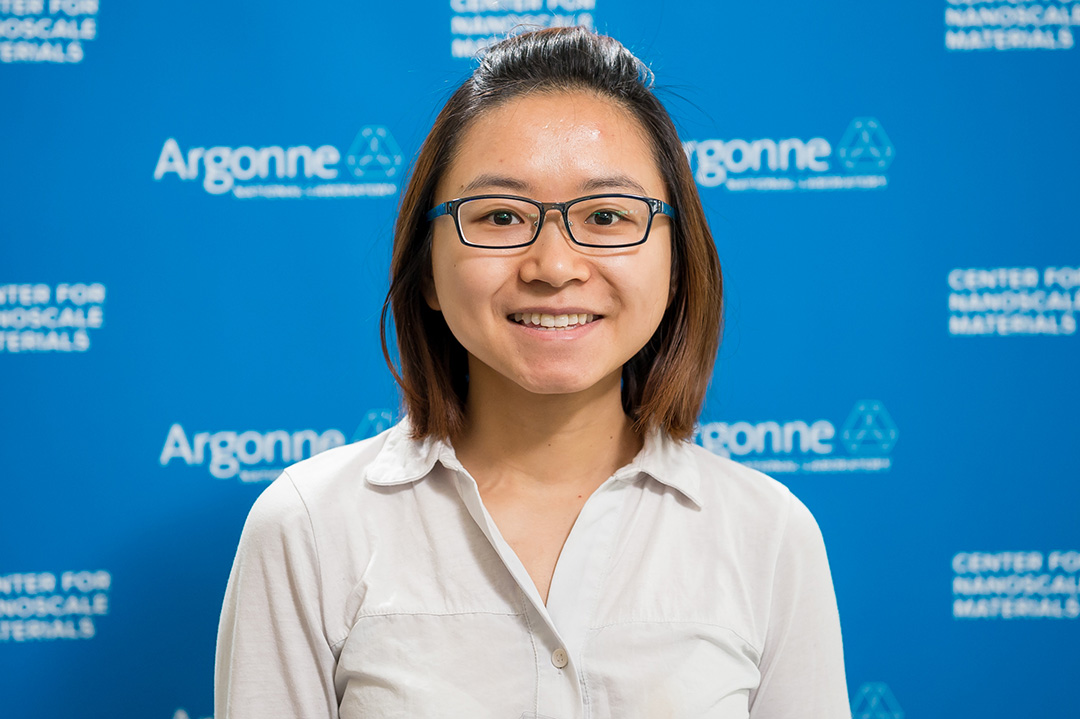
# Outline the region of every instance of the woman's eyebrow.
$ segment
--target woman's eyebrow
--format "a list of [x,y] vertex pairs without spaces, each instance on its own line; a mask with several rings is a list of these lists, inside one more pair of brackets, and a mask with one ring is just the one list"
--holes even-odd
[[528,183],[518,179],[507,176],[486,173],[480,175],[475,178],[462,189],[462,193],[467,195],[474,190],[482,188],[499,188],[511,190],[521,193],[528,191],[530,187]]
[[[493,188],[509,190],[521,193],[526,193],[531,189],[531,185],[524,181],[508,176],[485,173],[478,176],[462,188],[462,194],[466,195],[475,190]],[[642,185],[629,176],[620,174],[609,176],[590,178],[581,184],[581,190],[586,193],[604,189],[619,188],[631,190],[641,194],[647,194]]]
[[625,175],[615,175],[613,176],[594,178],[585,181],[581,186],[582,191],[587,192],[610,188],[623,188],[635,191],[643,195],[647,194],[644,188],[636,181],[630,177]]

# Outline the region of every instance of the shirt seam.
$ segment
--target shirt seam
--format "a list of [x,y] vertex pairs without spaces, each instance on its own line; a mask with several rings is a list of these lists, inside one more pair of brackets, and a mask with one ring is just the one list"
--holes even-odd
[[535,683],[534,700],[534,713],[539,715],[539,702],[540,682],[541,678],[540,671],[540,660],[535,638],[531,619],[528,613],[528,598],[519,586],[518,590],[519,596],[523,610],[523,614],[529,634],[530,643],[534,654]]
[[408,611],[389,611],[387,612],[372,612],[361,614],[356,617],[357,621],[367,618],[402,616],[432,616],[437,617],[460,616],[482,615],[487,616],[502,616],[517,617],[523,614],[519,612],[476,611],[437,612],[425,611],[410,612]]
[[[776,555],[774,559],[770,581],[769,600],[765,615],[765,630],[762,637],[762,647],[760,651],[759,669],[765,661],[765,647],[768,642],[772,612],[775,601],[775,589],[777,572],[781,555],[783,551],[784,543],[789,527],[795,499],[794,494],[785,486],[787,502],[782,531],[777,546]],[[760,673],[759,684],[748,693],[748,708],[752,711],[762,684],[765,679],[764,673]]]
[[399,616],[426,616],[439,617],[484,615],[485,616],[503,616],[512,617],[523,616],[519,613],[509,612],[477,611],[460,612],[401,612],[376,612],[363,614],[356,617],[354,622],[343,637],[330,645],[333,650],[346,642],[358,623],[363,619],[372,618],[381,618]]
[[332,649],[336,644],[330,642],[327,631],[325,607],[322,599],[326,594],[323,590],[322,566],[317,537],[310,509],[294,479],[285,469],[283,473],[299,499],[304,510],[312,540],[312,545],[315,556],[315,562],[316,580],[320,589],[320,599],[318,608],[322,635],[328,646]]
[[777,573],[785,539],[790,526],[794,500],[794,495],[785,486],[787,499],[785,516],[783,522],[783,528],[778,541],[770,579],[770,588],[768,604],[765,615],[765,632],[761,638],[762,644],[761,655],[764,660],[764,648],[768,641],[768,635],[771,622],[772,611],[775,601],[775,589]]

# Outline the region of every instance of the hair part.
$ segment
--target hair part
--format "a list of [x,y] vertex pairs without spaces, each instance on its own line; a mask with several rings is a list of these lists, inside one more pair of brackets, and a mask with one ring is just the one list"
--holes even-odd
[[[722,278],[718,256],[688,161],[671,118],[652,91],[654,74],[618,41],[580,27],[546,29],[513,36],[489,48],[474,73],[450,96],[422,145],[399,205],[390,270],[390,287],[382,309],[380,334],[384,356],[403,393],[403,403],[416,438],[454,439],[464,430],[468,377],[467,353],[450,331],[440,313],[429,307],[424,297],[432,282],[431,227],[425,213],[435,205],[435,188],[456,155],[463,135],[477,118],[507,102],[531,92],[587,92],[612,101],[628,112],[642,127],[677,215],[672,222],[671,302],[652,338],[624,366],[622,374],[622,406],[639,435],[658,428],[674,439],[690,439],[704,400],[720,340],[722,316]],[[387,337],[387,318],[392,313],[401,367],[399,372],[391,359]]]

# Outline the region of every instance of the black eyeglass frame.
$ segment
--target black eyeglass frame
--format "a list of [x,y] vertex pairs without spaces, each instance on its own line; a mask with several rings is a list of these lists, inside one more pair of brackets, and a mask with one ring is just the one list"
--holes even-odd
[[[463,197],[441,203],[427,212],[425,216],[427,220],[432,221],[441,216],[448,215],[453,217],[459,239],[465,246],[487,249],[513,249],[526,247],[534,243],[538,238],[549,211],[553,209],[559,210],[570,238],[574,244],[585,247],[606,249],[614,249],[638,246],[646,242],[650,234],[652,222],[656,214],[664,214],[675,220],[677,210],[662,200],[638,195],[621,193],[604,193],[580,197],[566,202],[542,202],[520,196],[500,194],[488,194]],[[637,242],[622,244],[592,244],[579,241],[574,235],[568,213],[570,207],[580,202],[601,198],[624,198],[644,201],[650,209],[649,217],[643,238]],[[481,245],[466,240],[460,224],[459,211],[460,206],[467,201],[481,199],[505,199],[525,202],[538,208],[539,214],[534,235],[528,242],[511,245]]]

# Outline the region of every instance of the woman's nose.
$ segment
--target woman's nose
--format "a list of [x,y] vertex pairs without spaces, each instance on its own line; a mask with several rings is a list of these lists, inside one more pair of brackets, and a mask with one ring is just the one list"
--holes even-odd
[[570,237],[562,215],[556,209],[551,209],[545,217],[538,236],[534,243],[526,249],[520,271],[522,280],[526,282],[540,281],[555,287],[560,287],[570,282],[586,280],[589,275],[587,257],[579,250]]

